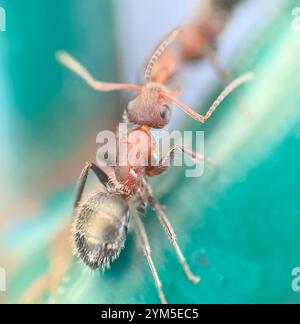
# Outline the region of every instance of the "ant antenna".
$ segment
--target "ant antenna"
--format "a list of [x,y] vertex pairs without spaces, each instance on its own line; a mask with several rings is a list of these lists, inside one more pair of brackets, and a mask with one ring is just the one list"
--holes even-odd
[[60,63],[68,68],[80,77],[92,88],[97,91],[104,91],[125,90],[129,90],[138,92],[142,90],[142,87],[136,85],[123,83],[106,83],[101,81],[95,80],[88,70],[83,66],[72,56],[68,53],[64,51],[58,51],[56,54],[56,58]]
[[192,118],[202,123],[203,123],[208,119],[210,118],[213,113],[217,108],[224,100],[227,96],[237,89],[241,85],[254,79],[255,76],[254,73],[249,72],[249,73],[242,74],[242,75],[232,81],[221,93],[217,98],[212,105],[208,110],[205,115],[198,114],[198,113],[193,110],[188,106],[170,94],[169,93],[161,92],[161,95],[171,100],[172,101],[181,109],[188,115]]
[[180,32],[181,31],[180,27],[178,27],[173,30],[162,40],[154,51],[145,70],[145,74],[144,77],[146,81],[150,82],[152,79],[152,71],[159,58],[165,50],[176,38]]

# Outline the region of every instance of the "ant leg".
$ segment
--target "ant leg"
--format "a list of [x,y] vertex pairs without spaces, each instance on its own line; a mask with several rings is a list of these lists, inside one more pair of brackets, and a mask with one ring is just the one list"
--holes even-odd
[[148,238],[146,232],[145,228],[140,218],[136,209],[133,205],[129,204],[130,212],[134,220],[136,226],[135,227],[139,243],[146,257],[153,276],[158,293],[162,304],[167,304],[167,302],[162,289],[162,285],[160,280],[158,274],[151,256],[151,251]]
[[135,85],[131,84],[115,83],[108,83],[96,80],[94,78],[88,70],[83,66],[72,56],[68,53],[64,51],[57,51],[56,56],[57,60],[63,65],[68,68],[80,77],[92,88],[97,91],[104,91],[127,90],[136,91],[138,92],[142,90],[142,87]]
[[206,45],[203,49],[205,57],[206,57],[211,64],[216,70],[216,71],[220,78],[224,86],[225,86],[229,83],[231,78],[229,73],[222,65],[218,59],[215,50],[208,44],[206,44]]
[[182,266],[187,278],[195,284],[200,283],[198,282],[202,279],[201,278],[193,274],[189,266],[186,261],[184,256],[177,243],[175,233],[166,215],[163,211],[158,201],[149,193],[148,196],[149,201],[152,206],[156,212],[160,222],[165,231],[169,238],[174,248],[180,263]]
[[179,151],[180,151],[185,154],[186,154],[192,158],[196,163],[200,163],[204,161],[205,161],[211,164],[215,164],[211,160],[183,146],[177,145],[173,147],[172,147],[165,157],[161,159],[159,164],[164,165],[166,165],[172,163],[174,160],[175,154]]
[[98,179],[102,184],[106,186],[109,181],[108,177],[98,166],[93,163],[87,162],[81,173],[77,182],[77,186],[74,205],[75,210],[78,206],[81,200],[83,191],[85,187],[88,174],[91,169],[94,172]]
[[197,153],[192,151],[184,146],[177,145],[173,147],[172,147],[166,155],[166,156],[162,158],[159,162],[157,166],[147,167],[146,170],[148,176],[154,176],[159,175],[166,171],[167,169],[174,160],[175,156],[175,154],[179,151],[191,157],[196,163],[200,163],[204,161],[208,162],[211,166],[214,166],[215,164],[213,161]]

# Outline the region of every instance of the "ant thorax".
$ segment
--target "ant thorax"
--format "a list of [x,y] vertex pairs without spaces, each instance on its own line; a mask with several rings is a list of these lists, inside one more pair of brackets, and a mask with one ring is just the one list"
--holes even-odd
[[117,154],[117,164],[115,167],[115,176],[117,181],[120,186],[122,191],[130,195],[134,195],[144,184],[145,178],[145,168],[152,164],[152,155],[155,151],[156,143],[150,129],[146,126],[142,126],[129,131],[125,138],[119,137],[118,140],[120,142]]
[[135,124],[140,125],[145,125],[149,127],[159,129],[165,127],[169,123],[171,116],[171,109],[172,101],[162,95],[165,92],[169,92],[167,88],[160,84],[156,83],[149,82],[144,86],[142,90],[134,99],[130,101],[127,107],[127,116],[129,121]]

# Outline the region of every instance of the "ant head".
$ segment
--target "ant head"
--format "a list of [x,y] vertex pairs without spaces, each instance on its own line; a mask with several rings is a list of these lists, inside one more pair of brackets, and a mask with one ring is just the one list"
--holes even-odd
[[144,76],[146,81],[146,86],[142,87],[139,94],[134,99],[130,101],[127,107],[127,116],[130,122],[140,125],[145,125],[150,127],[159,129],[165,127],[169,122],[171,118],[171,112],[172,100],[164,95],[162,94],[171,92],[162,84],[154,82],[153,79],[153,69],[161,55],[171,43],[175,40],[181,30],[177,28],[173,30],[162,40],[154,51],[146,67]]
[[172,101],[168,98],[162,95],[163,92],[167,92],[166,88],[160,84],[149,82],[143,89],[134,99],[130,101],[127,107],[127,116],[130,122],[141,125],[145,125],[150,127],[159,129],[165,127],[169,122],[171,118],[172,110]]
[[162,54],[171,43],[175,40],[181,30],[177,27],[167,35],[155,50],[146,67],[145,74],[146,85],[142,86],[124,83],[109,83],[95,80],[85,67],[80,64],[77,60],[65,51],[61,51],[57,52],[57,58],[59,62],[67,67],[82,78],[87,84],[97,91],[105,91],[128,90],[136,92],[137,96],[128,103],[127,110],[127,116],[130,122],[140,125],[145,125],[152,128],[163,128],[169,123],[172,111],[172,104],[176,104],[181,109],[192,118],[202,123],[206,121],[225,98],[238,87],[242,84],[253,79],[253,73],[247,73],[232,81],[223,91],[215,101],[204,116],[197,113],[184,103],[177,99],[177,92],[170,91],[162,84],[153,82],[153,68]]

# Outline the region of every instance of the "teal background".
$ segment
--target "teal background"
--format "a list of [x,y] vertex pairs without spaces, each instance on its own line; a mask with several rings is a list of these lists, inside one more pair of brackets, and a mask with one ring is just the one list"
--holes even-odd
[[[300,265],[300,201],[300,132],[299,90],[300,86],[299,33],[293,32],[291,12],[296,3],[283,5],[264,28],[258,29],[256,38],[250,40],[246,48],[241,49],[232,69],[234,75],[252,69],[256,74],[256,80],[239,91],[240,95],[252,116],[246,120],[236,108],[235,98],[229,98],[206,125],[202,126],[182,115],[181,130],[204,130],[206,154],[217,163],[216,169],[207,168],[201,178],[186,178],[182,168],[173,168],[166,174],[153,180],[154,191],[165,208],[176,231],[179,243],[194,271],[202,277],[201,283],[195,286],[186,280],[170,245],[152,211],[143,218],[151,243],[153,255],[168,301],[172,303],[299,303],[300,295],[291,289],[292,269]],[[68,246],[70,237],[68,232],[75,181],[85,161],[94,158],[96,133],[102,129],[114,129],[126,101],[115,93],[107,94],[95,93],[54,61],[54,52],[62,47],[79,56],[86,65],[104,80],[119,80],[119,68],[121,63],[116,54],[117,46],[114,25],[113,2],[107,0],[71,1],[65,0],[54,4],[50,1],[31,0],[26,2],[16,0],[0,2],[7,12],[7,32],[0,34],[0,89],[1,180],[1,231],[0,264],[8,271],[7,293],[0,293],[0,301],[10,303],[22,303],[30,288],[45,274],[51,275],[52,247],[56,236],[65,230],[60,246]],[[126,248],[108,272],[90,272],[74,258],[53,292],[46,286],[36,298],[25,300],[32,302],[83,303],[159,303],[150,271],[143,255],[137,248],[132,226],[127,239]],[[207,101],[199,100],[198,111],[204,111],[219,92],[220,86]]]

